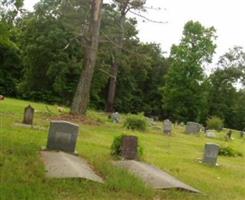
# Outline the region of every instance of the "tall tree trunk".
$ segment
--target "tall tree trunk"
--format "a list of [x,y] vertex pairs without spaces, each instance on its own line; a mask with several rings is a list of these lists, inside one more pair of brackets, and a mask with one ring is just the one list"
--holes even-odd
[[101,20],[101,12],[102,8],[103,0],[91,0],[91,15],[89,27],[89,31],[87,41],[85,53],[84,68],[81,74],[79,81],[73,100],[71,108],[71,113],[74,114],[85,114],[87,109],[90,97],[90,92],[91,84],[94,72],[94,68],[96,63],[96,58],[99,39],[99,35]]
[[118,46],[115,52],[115,58],[112,59],[111,72],[111,77],[109,83],[108,93],[106,105],[105,111],[110,113],[113,112],[114,112],[114,103],[116,91],[116,85],[118,72],[119,64],[119,58],[122,51],[123,46],[124,34],[125,36],[124,30],[124,26],[126,14],[123,12],[122,11],[119,23],[120,27],[120,34],[117,44],[118,42]]
[[114,102],[116,90],[116,83],[117,79],[118,67],[117,63],[113,62],[111,68],[111,76],[109,84],[108,94],[107,99],[106,108],[106,112],[114,112]]

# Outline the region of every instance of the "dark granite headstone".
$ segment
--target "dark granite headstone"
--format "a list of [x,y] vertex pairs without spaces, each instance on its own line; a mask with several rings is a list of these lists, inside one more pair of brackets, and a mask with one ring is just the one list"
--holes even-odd
[[212,166],[215,166],[216,164],[219,151],[219,145],[215,144],[214,144],[209,143],[205,144],[205,149],[204,154],[203,163],[205,163]]
[[138,151],[137,153],[138,145],[138,140],[136,136],[123,136],[122,140],[121,149],[121,154],[123,155],[121,155],[124,159],[131,160],[136,160],[138,155],[137,156]]
[[34,112],[34,107],[33,109],[30,105],[28,106],[24,109],[24,116],[23,123],[26,124],[31,125],[33,124]]
[[186,132],[189,134],[196,134],[200,132],[201,126],[199,123],[191,122],[187,122],[186,128]]
[[79,133],[79,126],[75,124],[69,122],[63,121],[51,121],[49,131],[47,147],[48,150],[61,150],[66,152],[73,153],[75,152],[76,141]]

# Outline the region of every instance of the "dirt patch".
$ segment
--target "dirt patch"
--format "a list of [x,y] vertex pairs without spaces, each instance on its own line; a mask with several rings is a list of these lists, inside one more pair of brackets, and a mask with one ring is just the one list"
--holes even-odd
[[53,120],[59,120],[71,122],[76,123],[80,123],[89,125],[93,125],[98,126],[102,124],[102,122],[97,119],[92,119],[86,116],[75,115],[69,114],[63,114],[61,115],[53,116],[48,119]]

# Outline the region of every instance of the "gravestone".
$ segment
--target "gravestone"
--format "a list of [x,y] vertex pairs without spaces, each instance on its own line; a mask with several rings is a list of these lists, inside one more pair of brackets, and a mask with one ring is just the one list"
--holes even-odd
[[205,143],[205,148],[204,152],[203,163],[205,163],[212,166],[215,166],[216,164],[219,151],[219,145],[215,144],[207,143],[206,145]]
[[5,97],[2,95],[0,95],[0,100],[4,100]]
[[189,134],[196,134],[200,132],[201,126],[200,124],[193,122],[187,122],[186,128],[186,132]]
[[213,130],[207,130],[206,132],[206,136],[209,138],[216,138],[217,137],[215,131]]
[[120,121],[120,116],[118,112],[115,112],[111,114],[111,118],[113,123],[119,123]]
[[172,123],[169,119],[165,119],[167,120],[164,120],[163,125],[163,132],[169,135],[171,134],[172,130]]
[[124,159],[129,160],[133,160],[137,159],[138,154],[137,149],[138,151],[138,140],[136,136],[123,136],[122,140],[121,149],[121,155]]
[[26,124],[31,125],[33,124],[34,112],[34,108],[32,108],[29,104],[24,110],[24,116],[23,123]]
[[63,121],[51,121],[50,125],[48,138],[47,147],[48,150],[59,150],[71,153],[74,153],[75,151],[76,142],[79,132],[79,126],[75,124],[69,122]]

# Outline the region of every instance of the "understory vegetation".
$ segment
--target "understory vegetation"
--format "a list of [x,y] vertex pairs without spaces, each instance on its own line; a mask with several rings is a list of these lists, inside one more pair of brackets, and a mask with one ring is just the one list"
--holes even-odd
[[[90,92],[89,108],[99,110],[116,111],[122,113],[131,113],[135,114],[143,112],[147,116],[162,118],[168,118],[176,122],[194,121],[206,125],[207,119],[214,115],[223,120],[225,127],[243,130],[245,126],[245,92],[244,88],[245,72],[245,53],[241,47],[231,47],[219,60],[217,64],[211,62],[216,48],[216,32],[215,27],[205,27],[197,21],[188,21],[183,28],[182,38],[179,44],[172,45],[169,56],[164,55],[159,44],[141,42],[138,36],[137,23],[136,19],[128,17],[125,9],[131,9],[144,12],[144,1],[132,1],[127,5],[123,6],[125,2],[113,0],[111,4],[105,3],[103,7],[103,13],[100,31],[100,40]],[[77,1],[43,0],[36,4],[33,11],[23,10],[23,0],[9,0],[0,2],[0,95],[70,106],[77,86],[80,75],[84,68],[87,36],[90,1]],[[206,65],[212,65],[213,71],[208,77],[204,69]]]

